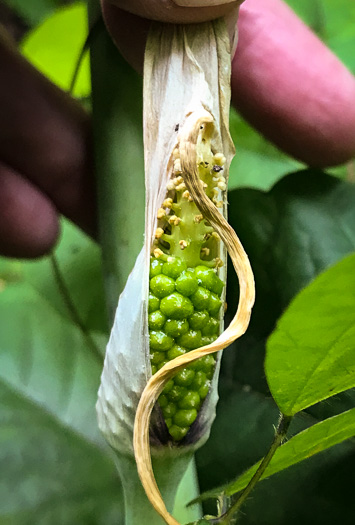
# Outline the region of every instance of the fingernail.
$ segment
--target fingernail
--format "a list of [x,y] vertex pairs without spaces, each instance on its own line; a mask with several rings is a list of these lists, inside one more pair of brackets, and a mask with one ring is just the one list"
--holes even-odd
[[209,7],[232,3],[236,1],[237,0],[173,0],[174,3],[179,6],[186,7]]

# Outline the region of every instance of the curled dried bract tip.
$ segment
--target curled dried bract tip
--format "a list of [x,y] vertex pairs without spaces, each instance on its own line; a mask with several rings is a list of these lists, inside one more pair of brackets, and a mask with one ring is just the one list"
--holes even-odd
[[[249,322],[255,295],[253,273],[247,256],[235,232],[214,205],[201,187],[198,171],[197,154],[197,145],[201,127],[212,135],[213,127],[213,116],[202,109],[191,114],[187,119],[180,133],[180,158],[183,177],[187,188],[186,193],[194,200],[202,215],[216,231],[226,247],[230,256],[239,280],[239,299],[238,308],[234,318],[229,326],[213,343],[191,351],[168,362],[150,379],[142,394],[137,410],[134,428],[134,449],[138,472],[143,486],[152,505],[168,525],[179,525],[177,521],[168,513],[153,474],[150,452],[149,437],[149,425],[151,413],[158,398],[167,382],[180,370],[190,363],[202,357],[225,348],[246,331]],[[220,154],[214,157],[214,162],[225,162],[224,156]],[[182,250],[187,246],[187,240],[181,240],[179,243]],[[216,267],[224,264],[218,256],[215,260]]]

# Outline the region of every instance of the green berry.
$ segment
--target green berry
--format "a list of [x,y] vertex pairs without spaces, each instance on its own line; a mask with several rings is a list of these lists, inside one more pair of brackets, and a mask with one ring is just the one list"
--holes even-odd
[[183,428],[190,427],[195,420],[197,416],[197,410],[195,409],[179,409],[175,414],[173,418],[174,423],[178,426]]
[[203,266],[200,265],[195,268],[195,272],[197,280],[199,285],[210,290],[213,288],[214,280],[216,274],[214,270],[210,268]]
[[175,319],[168,319],[165,324],[164,329],[165,333],[170,336],[174,338],[175,338],[189,331],[189,324],[186,319],[181,320]]
[[175,282],[172,278],[162,274],[154,276],[150,281],[150,289],[153,294],[159,298],[165,297],[171,294],[175,289]]
[[164,417],[165,418],[169,418],[174,416],[177,410],[176,405],[173,403],[168,403],[162,410]]
[[150,313],[155,311],[159,309],[160,304],[160,300],[157,297],[150,293],[149,295],[148,302],[148,312]]
[[160,407],[163,408],[167,406],[168,404],[168,399],[166,395],[162,394],[163,395],[160,395],[158,400],[159,402]]
[[191,387],[192,388],[196,391],[198,391],[205,383],[207,379],[206,374],[206,373],[200,370],[199,370],[197,371],[196,371],[194,379],[192,384]]
[[176,290],[186,297],[191,295],[198,290],[198,282],[195,276],[189,271],[185,271],[177,278],[176,283]]
[[150,354],[151,365],[159,365],[165,358],[166,357],[164,352],[155,351]]
[[160,274],[162,269],[163,263],[163,262],[157,259],[152,257],[150,263],[150,278]]
[[172,425],[172,418],[168,418],[164,420],[166,421],[165,422],[168,428],[169,429]]
[[214,316],[218,315],[219,312],[222,304],[222,302],[217,295],[211,292],[209,302],[208,308],[207,308],[210,314],[210,315]]
[[210,381],[206,380],[204,384],[199,388],[198,393],[201,399],[201,400],[205,399],[205,398],[208,394],[210,387]]
[[188,391],[187,389],[181,386],[175,385],[174,385],[172,389],[169,391],[168,395],[169,399],[173,402],[176,402],[185,397]]
[[189,429],[188,427],[181,427],[174,424],[170,426],[169,431],[170,435],[172,436],[175,441],[179,441],[184,438],[187,433]]
[[201,345],[201,331],[189,330],[188,332],[182,335],[176,340],[178,344],[190,350],[197,348]]
[[180,370],[174,377],[175,384],[177,385],[186,387],[190,385],[193,381],[195,374],[194,370],[193,370],[189,368],[185,368],[181,370]]
[[210,301],[210,297],[211,293],[206,289],[199,286],[196,292],[191,296],[191,300],[194,306],[197,310],[207,310],[209,309]]
[[211,287],[210,291],[214,293],[219,297],[221,296],[224,287],[224,283],[216,274],[215,276],[213,286],[214,287]]
[[202,335],[207,336],[209,336],[217,334],[219,331],[220,323],[218,322],[220,321],[215,318],[210,318],[209,322],[206,325],[202,330]]
[[166,321],[166,317],[164,316],[160,310],[156,310],[148,315],[148,325],[150,330],[160,330],[164,325]]
[[178,404],[180,408],[185,409],[189,409],[194,408],[198,410],[200,406],[200,397],[198,393],[193,391],[189,391],[179,402]]
[[184,260],[177,258],[173,258],[175,259],[169,260],[163,264],[162,268],[162,272],[163,274],[172,278],[175,279],[185,270],[187,266]]
[[209,320],[209,316],[208,311],[204,310],[202,311],[195,311],[189,318],[189,324],[192,329],[197,330],[201,330],[205,327]]
[[173,346],[174,342],[173,338],[170,337],[163,332],[161,331],[151,331],[149,335],[150,337],[150,349],[159,351],[163,352],[168,350]]
[[173,380],[172,379],[168,381],[165,386],[162,392],[164,393],[162,394],[168,394],[174,386],[174,384],[175,384]]
[[194,308],[192,302],[187,298],[177,292],[175,292],[168,296],[163,298],[160,305],[160,308],[164,315],[165,315],[169,318],[176,319],[185,319],[192,315]]
[[207,374],[213,370],[215,365],[215,358],[212,356],[214,355],[209,354],[199,359],[199,369]]
[[186,353],[186,349],[178,345],[175,345],[168,351],[167,356],[169,360],[171,360],[175,359],[177,357]]
[[224,285],[223,281],[217,276],[214,270],[200,265],[196,267],[195,272],[200,286],[204,287],[213,292],[219,296],[221,295]]

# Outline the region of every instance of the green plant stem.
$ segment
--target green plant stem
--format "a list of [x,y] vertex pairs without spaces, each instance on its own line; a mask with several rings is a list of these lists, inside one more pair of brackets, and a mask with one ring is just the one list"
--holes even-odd
[[247,486],[237,498],[230,508],[221,516],[215,519],[210,520],[210,523],[216,525],[228,525],[232,523],[236,515],[264,473],[276,451],[286,437],[287,432],[292,419],[291,417],[281,414],[280,417],[273,441],[267,453],[261,462],[257,470]]
[[52,253],[49,257],[55,279],[61,295],[65,304],[74,323],[74,324],[78,326],[82,333],[86,341],[88,347],[94,356],[97,360],[102,366],[103,360],[103,356],[87,328],[81,319],[78,311],[73,301],[60,269],[58,261],[54,253]]
[[[143,141],[142,132],[142,80],[125,62],[116,49],[106,31],[99,28],[91,42],[90,51],[91,64],[95,165],[98,193],[99,231],[102,254],[107,306],[112,322],[119,296],[143,243],[145,206]],[[175,499],[175,509],[196,520],[199,516],[199,507],[185,510],[185,505],[191,494],[198,496],[198,489],[192,455],[180,455],[169,459],[156,457],[153,463],[159,486],[168,508],[172,509]],[[118,462],[124,493],[126,518],[125,525],[162,525],[162,521],[149,502],[141,486],[133,458],[119,457]],[[99,13],[99,3],[95,0],[89,0],[89,20],[95,22]],[[186,499],[186,492],[179,484],[182,478],[185,485],[189,487],[190,494]]]
[[[138,75],[123,59],[114,45],[103,25],[99,24],[90,45],[92,96],[95,169],[97,184],[99,227],[99,234],[102,251],[105,287],[108,310],[112,322],[117,305],[118,298],[132,269],[137,256],[143,245],[145,206],[144,164],[142,120],[142,80]],[[99,14],[99,2],[92,0],[89,4],[90,27],[97,19]]]
[[[133,457],[117,455],[117,466],[121,479],[124,493],[125,511],[125,525],[165,525],[165,521],[161,518],[152,506],[147,497],[143,489],[137,473],[135,461]],[[172,512],[174,507],[176,518],[180,513],[183,522],[186,517],[195,519],[192,514],[187,514],[179,502],[175,501],[179,486],[186,472],[191,469],[191,461],[193,464],[193,457],[191,453],[178,456],[174,455],[169,457],[169,455],[153,458],[153,466],[158,485],[161,490],[163,498],[169,512]]]

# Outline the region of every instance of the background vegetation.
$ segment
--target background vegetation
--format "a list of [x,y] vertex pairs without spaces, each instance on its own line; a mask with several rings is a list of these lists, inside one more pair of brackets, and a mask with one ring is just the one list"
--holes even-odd
[[[350,524],[354,523],[353,473],[355,469],[355,447],[354,434],[354,412],[347,412],[355,407],[354,378],[355,283],[354,256],[346,257],[355,251],[355,168],[353,162],[325,173],[308,169],[273,148],[232,110],[230,127],[238,149],[230,177],[230,220],[249,254],[256,278],[257,299],[248,333],[224,354],[217,417],[208,443],[196,454],[199,480],[202,492],[230,482],[266,454],[278,419],[278,409],[269,389],[285,413],[297,413],[291,425],[289,437],[337,414],[344,417],[312,439],[309,434],[292,452],[311,458],[275,475],[259,484],[244,508],[238,522],[243,525]],[[0,472],[0,523],[4,525],[106,525],[123,523],[120,486],[110,452],[98,430],[94,409],[105,347],[109,331],[105,308],[99,246],[64,219],[63,233],[54,258],[32,261],[0,260]],[[76,3],[64,9],[60,0],[6,0],[20,20],[23,54],[62,88],[67,90],[87,31],[85,4]],[[292,6],[354,73],[355,71],[355,7],[347,0],[288,0]],[[129,158],[136,181],[143,181],[141,110],[141,81],[117,55],[117,66],[120,72],[122,95],[137,103],[126,104],[116,153]],[[87,104],[90,94],[88,62],[85,58],[74,93]],[[232,309],[238,289],[231,270],[228,303]],[[295,355],[291,369],[282,357],[285,339]],[[334,361],[321,368],[312,360],[320,351]],[[137,228],[136,244],[129,247],[132,260],[143,233]],[[300,381],[308,371],[312,389]],[[326,435],[335,446],[324,451]],[[71,297],[65,295],[58,267]],[[269,352],[265,375],[264,360],[266,344]],[[338,381],[329,387],[329,376],[335,375]],[[286,400],[282,396],[286,383],[289,388]],[[270,336],[282,314],[277,330]],[[329,390],[321,393],[322,384]]]

